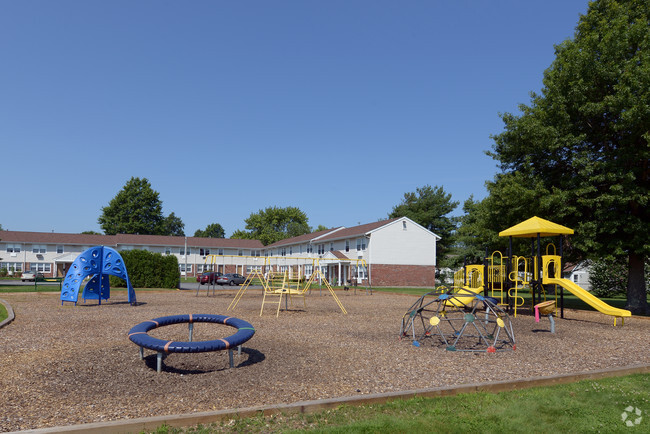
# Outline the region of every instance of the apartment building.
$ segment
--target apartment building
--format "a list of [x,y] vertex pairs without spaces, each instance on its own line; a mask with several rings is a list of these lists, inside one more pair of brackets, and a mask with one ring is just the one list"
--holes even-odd
[[47,277],[64,276],[75,258],[82,252],[95,245],[104,245],[119,251],[139,249],[177,257],[181,276],[195,276],[207,270],[247,274],[256,269],[262,271],[274,270],[279,271],[287,270],[308,277],[318,268],[322,275],[335,284],[369,284],[375,286],[435,286],[436,244],[439,237],[408,218],[402,217],[348,228],[340,227],[287,239],[267,246],[256,240],[121,234],[115,235],[103,235],[8,231],[0,231],[0,268],[14,274],[29,270],[43,273]]

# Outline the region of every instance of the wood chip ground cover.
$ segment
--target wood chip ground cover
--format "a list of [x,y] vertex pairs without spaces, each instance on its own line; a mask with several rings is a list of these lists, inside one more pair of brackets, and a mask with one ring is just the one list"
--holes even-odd
[[[224,290],[211,297],[191,291],[139,292],[139,306],[129,306],[124,292],[114,292],[109,302],[61,306],[58,293],[26,293],[2,294],[15,310],[16,319],[0,331],[0,431],[9,431],[292,402],[482,382],[571,373],[650,363],[648,344],[650,320],[633,318],[614,328],[612,318],[595,312],[566,311],[566,319],[556,319],[556,334],[550,334],[547,318],[536,324],[532,315],[518,315],[513,321],[518,350],[494,354],[449,352],[425,339],[419,348],[398,337],[402,316],[416,297],[381,293],[369,294],[337,293],[349,314],[344,316],[329,293],[316,290],[306,298],[307,306],[283,312],[276,318],[272,306],[260,318],[261,292],[249,290],[234,311],[226,311],[236,291]],[[235,369],[229,369],[227,352],[170,355],[164,359],[163,373],[156,373],[156,354],[145,349],[145,361],[139,359],[138,347],[128,340],[128,330],[138,323],[155,317],[191,313],[228,314],[251,322],[257,334],[245,344],[242,355],[235,354]],[[194,340],[217,339],[234,333],[232,327],[198,322],[194,329]],[[186,323],[156,329],[150,333],[157,338],[186,341],[189,335]]]

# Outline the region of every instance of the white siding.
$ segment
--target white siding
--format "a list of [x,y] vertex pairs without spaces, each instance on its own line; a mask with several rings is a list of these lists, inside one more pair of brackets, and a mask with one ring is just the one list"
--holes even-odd
[[[371,263],[380,264],[413,265],[424,265],[428,266],[435,265],[436,259],[436,235],[409,220],[398,220],[388,225],[380,228],[371,234],[369,252],[365,255],[366,260],[370,259]],[[403,222],[406,222],[406,231],[403,227]]]

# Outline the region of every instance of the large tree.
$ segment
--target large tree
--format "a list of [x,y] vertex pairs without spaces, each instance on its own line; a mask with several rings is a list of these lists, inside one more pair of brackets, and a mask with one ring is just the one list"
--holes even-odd
[[[504,192],[504,186],[516,179],[521,181],[517,188],[519,197],[510,200],[528,209],[526,217],[533,213],[554,216],[560,223],[575,229],[576,233],[571,239],[571,247],[584,257],[626,256],[628,261],[627,308],[637,315],[648,312],[644,274],[644,260],[650,253],[650,69],[650,3],[646,0],[598,0],[590,3],[587,13],[580,18],[574,37],[555,47],[556,58],[545,72],[541,94],[532,94],[530,104],[520,106],[521,115],[504,114],[505,131],[495,137],[492,155],[500,164],[502,171],[488,187],[491,194]],[[513,214],[513,210],[503,209],[507,213]]]
[[278,208],[280,207],[269,207],[264,210],[260,210],[256,213],[252,213],[245,221],[247,231],[238,230],[233,233],[231,238],[256,239],[262,242],[263,246],[288,238],[310,233],[310,228],[308,224],[308,219],[305,213],[298,208],[294,207]]
[[159,235],[183,235],[183,222],[172,213],[168,217],[164,217],[162,211],[162,202],[159,198],[159,193],[153,190],[149,181],[145,178],[132,177],[110,202],[108,206],[102,208],[102,213],[97,220],[106,235],[114,235],[119,233]]
[[392,211],[389,215],[390,218],[407,217],[429,230],[440,236],[441,240],[437,244],[437,251],[438,257],[442,259],[445,256],[453,242],[452,234],[456,227],[456,220],[449,215],[458,207],[458,201],[451,201],[451,194],[447,194],[441,186],[436,186],[424,185],[426,186],[416,188],[415,192],[406,192],[401,203],[393,207]]
[[181,219],[172,212],[168,216],[164,218],[163,222],[162,231],[162,235],[179,236],[184,236],[184,224]]
[[215,238],[225,238],[225,231],[223,227],[218,223],[211,223],[204,230],[200,229],[197,229],[194,234],[194,237]]

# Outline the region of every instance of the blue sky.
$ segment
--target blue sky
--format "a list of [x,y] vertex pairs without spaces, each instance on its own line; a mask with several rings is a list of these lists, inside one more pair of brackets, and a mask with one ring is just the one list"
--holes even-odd
[[148,179],[161,198],[165,215],[173,212],[184,221],[187,236],[215,221],[225,228],[227,236],[244,226],[248,215],[270,206],[296,206],[308,214],[310,226],[350,226],[384,219],[407,193],[425,185],[441,186],[460,204],[472,195],[479,200],[487,194],[484,183],[498,172],[494,161],[484,154],[493,145],[490,136],[504,129],[498,113],[517,112],[518,103],[529,103],[529,93],[541,89],[543,72],[554,60],[554,45],[572,37],[580,14],[587,12],[587,0],[401,1],[364,0],[226,1],[163,1],[27,0],[0,2],[0,151],[3,192],[0,208],[0,225],[9,230],[70,232],[101,231],[97,219],[105,207],[132,176]]

